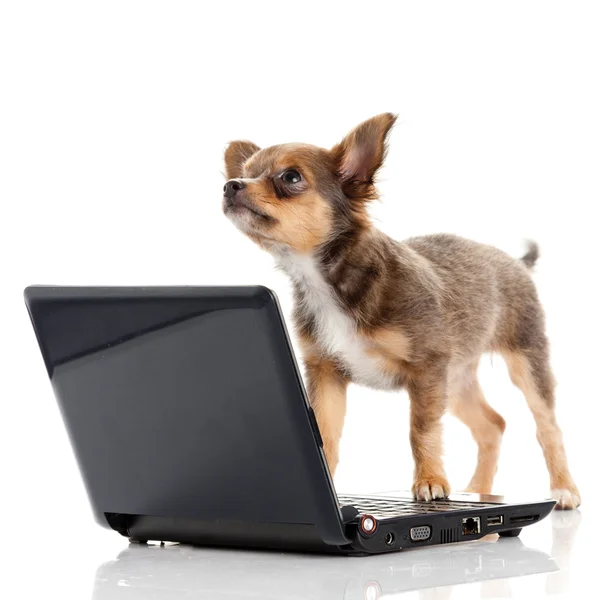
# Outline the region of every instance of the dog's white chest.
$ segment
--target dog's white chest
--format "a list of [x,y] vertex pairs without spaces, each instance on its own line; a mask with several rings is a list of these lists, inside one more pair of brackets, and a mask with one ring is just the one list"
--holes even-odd
[[303,290],[304,298],[301,310],[311,316],[315,322],[316,338],[322,352],[326,355],[334,357],[344,365],[351,375],[354,382],[378,389],[389,389],[394,387],[394,377],[384,371],[381,360],[367,352],[367,342],[358,335],[356,325],[350,317],[343,311],[329,286],[324,279],[311,256],[288,253],[280,257],[280,263],[284,269]]

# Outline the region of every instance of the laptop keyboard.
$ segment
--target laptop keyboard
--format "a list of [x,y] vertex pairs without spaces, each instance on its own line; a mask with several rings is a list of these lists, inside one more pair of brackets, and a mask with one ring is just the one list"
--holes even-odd
[[369,514],[380,519],[423,514],[486,508],[497,506],[496,504],[455,500],[436,500],[428,502],[397,498],[369,498],[345,495],[338,495],[340,506],[352,505],[362,514]]

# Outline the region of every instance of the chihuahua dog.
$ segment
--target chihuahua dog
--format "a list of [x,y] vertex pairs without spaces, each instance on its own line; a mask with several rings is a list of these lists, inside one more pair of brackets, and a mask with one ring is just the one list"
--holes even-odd
[[397,242],[373,227],[368,215],[368,204],[379,196],[374,181],[387,153],[387,138],[397,117],[386,112],[362,123],[330,150],[296,142],[262,149],[248,141],[231,141],[225,152],[224,214],[248,237],[271,254],[290,278],[294,289],[294,320],[304,360],[309,400],[317,418],[330,471],[335,472],[346,407],[347,385],[352,382],[383,390],[407,389],[410,401],[410,441],[415,464],[413,490],[415,499],[428,500],[446,497],[450,490],[442,460],[442,417],[447,409],[468,426],[479,449],[476,470],[466,490],[481,494],[491,493],[505,421],[486,401],[476,377],[481,354],[494,351],[504,357],[513,383],[521,389],[536,421],[537,435],[550,474],[551,492],[559,508],[572,509],[580,505],[580,495],[568,469],[567,460],[555,414],[554,380],[552,375],[542,307],[529,272],[539,255],[534,243],[520,261],[495,248],[451,235],[430,235]]

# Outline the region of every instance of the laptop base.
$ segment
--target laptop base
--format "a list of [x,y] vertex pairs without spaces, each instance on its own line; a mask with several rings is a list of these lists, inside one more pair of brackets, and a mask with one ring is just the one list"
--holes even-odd
[[[206,521],[196,519],[107,514],[108,522],[118,526],[118,531],[132,542],[145,543],[151,540],[202,546],[350,555],[369,555],[415,548],[477,540],[491,534],[497,534],[501,537],[517,537],[524,527],[538,522],[550,513],[555,503],[551,500],[544,503],[520,504],[480,503],[448,500],[429,503],[380,498],[376,501],[391,506],[396,505],[401,513],[409,505],[415,514],[388,517],[375,513],[368,513],[348,505],[343,508],[345,533],[350,542],[346,545],[332,545],[324,542],[316,526],[312,524],[256,523],[227,520]],[[358,507],[365,503],[366,498],[356,498]],[[352,497],[339,497],[347,500]]]

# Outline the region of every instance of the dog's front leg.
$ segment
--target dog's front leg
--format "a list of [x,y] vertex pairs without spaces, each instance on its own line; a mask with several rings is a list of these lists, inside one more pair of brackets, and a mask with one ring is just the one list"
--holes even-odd
[[447,401],[447,377],[446,370],[434,367],[412,378],[408,386],[410,401],[410,439],[415,465],[413,489],[413,494],[416,499],[428,501],[434,499],[446,497],[451,490],[445,474],[442,461],[442,426],[441,419],[446,409]]
[[346,404],[347,380],[339,371],[334,363],[322,357],[312,356],[306,359],[306,372],[309,400],[315,414],[323,442],[323,447],[331,475],[333,478],[339,459],[339,445],[346,413]]

